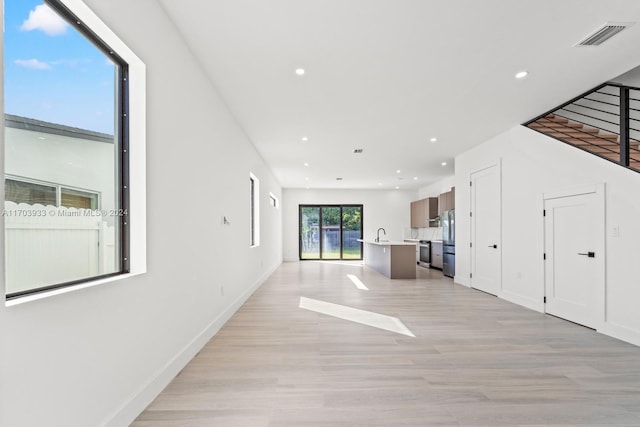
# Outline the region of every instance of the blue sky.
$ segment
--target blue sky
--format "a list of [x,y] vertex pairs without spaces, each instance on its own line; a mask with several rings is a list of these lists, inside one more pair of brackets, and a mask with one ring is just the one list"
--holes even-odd
[[40,0],[5,0],[5,36],[4,43],[5,79],[5,113],[106,133],[113,134],[114,122],[114,80],[115,66],[107,57],[74,29],[62,21]]

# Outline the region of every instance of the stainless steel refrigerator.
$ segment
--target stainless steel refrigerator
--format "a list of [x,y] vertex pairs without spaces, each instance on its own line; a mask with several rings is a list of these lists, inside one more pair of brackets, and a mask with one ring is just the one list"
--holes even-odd
[[455,210],[444,211],[441,217],[443,232],[443,275],[450,277],[454,277],[455,273]]

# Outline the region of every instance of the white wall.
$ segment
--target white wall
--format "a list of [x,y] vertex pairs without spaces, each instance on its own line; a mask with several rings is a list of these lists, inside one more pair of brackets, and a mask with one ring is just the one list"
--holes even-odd
[[428,186],[423,187],[419,189],[419,199],[430,197],[437,197],[441,194],[450,191],[455,185],[455,176],[453,175],[443,179],[432,184]]
[[417,192],[412,190],[314,190],[284,189],[283,222],[285,226],[283,232],[284,259],[288,261],[299,260],[298,226],[299,228],[298,208],[299,204],[363,204],[363,233],[365,239],[374,239],[378,228],[383,227],[389,240],[402,240],[405,228],[410,227],[410,202],[417,199]]
[[[268,209],[268,192],[282,198],[281,188],[229,111],[157,2],[150,0],[86,0],[91,7],[147,65],[147,187],[148,273],[129,279],[10,307],[0,306],[0,425],[15,427],[63,426],[67,427],[126,426],[159,392],[270,272],[280,264],[282,257],[282,210]],[[249,172],[260,178],[262,215],[260,248],[249,248]],[[222,215],[228,218],[231,225],[221,225]]]
[[[640,345],[640,313],[637,302],[640,298],[640,289],[637,285],[640,274],[640,264],[633,260],[640,251],[640,175],[521,126],[518,126],[456,157],[456,208],[458,215],[456,239],[456,282],[469,285],[470,253],[469,249],[470,231],[468,216],[470,205],[469,179],[471,173],[492,163],[501,162],[502,172],[502,289],[500,297],[539,311],[543,310],[544,286],[542,196],[544,192],[587,184],[606,183],[606,310],[607,316],[601,331],[611,335]],[[613,227],[619,227],[620,237],[613,237]]]
[[634,87],[640,87],[640,67],[637,67],[611,80],[613,82]]

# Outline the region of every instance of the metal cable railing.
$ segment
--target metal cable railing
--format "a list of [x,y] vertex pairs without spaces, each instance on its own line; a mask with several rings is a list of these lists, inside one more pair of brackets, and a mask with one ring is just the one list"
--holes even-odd
[[608,83],[599,86],[524,124],[527,127],[626,167],[640,172],[640,89],[618,84]]

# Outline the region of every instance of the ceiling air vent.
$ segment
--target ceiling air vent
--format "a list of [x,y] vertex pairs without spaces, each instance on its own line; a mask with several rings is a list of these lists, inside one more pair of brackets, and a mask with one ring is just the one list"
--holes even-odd
[[576,46],[597,46],[603,43],[626,28],[633,24],[631,23],[606,23],[598,29],[588,36],[581,41],[576,44]]
[[363,153],[363,149],[361,148],[355,148],[357,149],[353,149],[353,153],[356,154],[361,154]]

